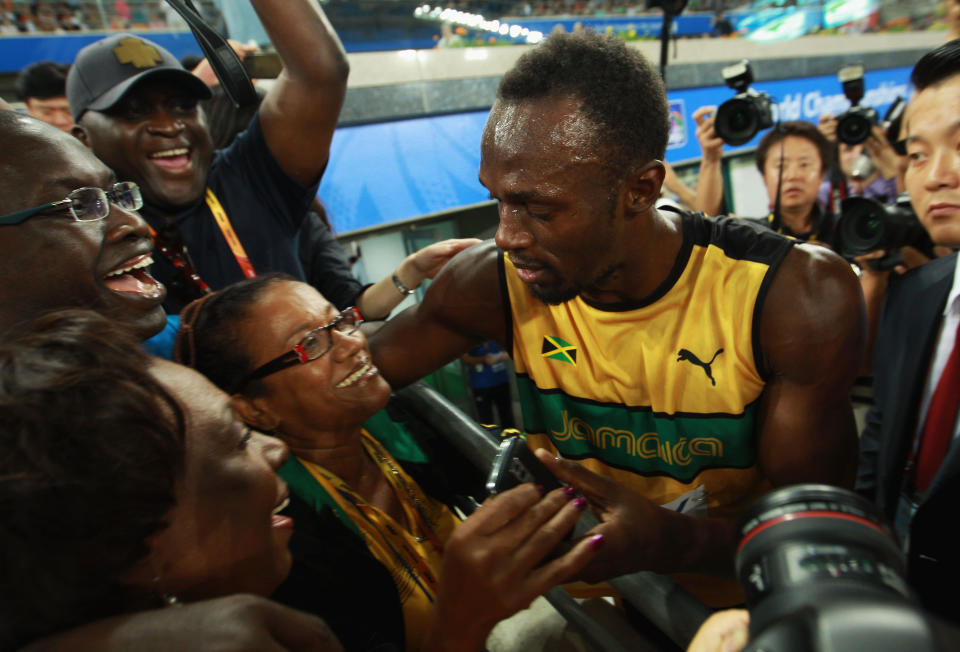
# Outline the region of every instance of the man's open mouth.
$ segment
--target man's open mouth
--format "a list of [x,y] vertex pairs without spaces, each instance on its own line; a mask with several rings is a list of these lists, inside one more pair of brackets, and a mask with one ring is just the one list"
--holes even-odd
[[111,290],[118,293],[136,294],[149,299],[162,298],[164,287],[148,273],[147,268],[154,262],[150,254],[143,254],[128,260],[106,274],[104,278],[104,284]]
[[179,169],[189,165],[191,158],[191,152],[190,148],[184,147],[179,147],[155,152],[148,155],[149,160],[158,166],[167,169]]

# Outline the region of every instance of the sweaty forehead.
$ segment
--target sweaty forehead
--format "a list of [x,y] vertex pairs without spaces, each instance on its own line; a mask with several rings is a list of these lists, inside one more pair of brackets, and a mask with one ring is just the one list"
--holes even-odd
[[581,111],[579,99],[569,96],[560,96],[517,101],[498,101],[491,112],[484,134],[483,147],[485,151],[495,149],[500,156],[514,157],[530,151],[566,149],[575,152],[580,156],[590,156],[597,148],[598,130],[596,124]]

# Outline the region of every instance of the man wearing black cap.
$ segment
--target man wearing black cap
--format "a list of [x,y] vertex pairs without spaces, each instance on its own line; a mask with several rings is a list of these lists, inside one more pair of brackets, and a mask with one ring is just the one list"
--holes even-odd
[[209,90],[168,52],[152,42],[127,34],[117,34],[83,48],[76,59],[67,80],[67,95],[76,125],[72,131],[122,178],[139,183],[145,202],[142,213],[157,234],[156,276],[170,288],[165,306],[172,314],[209,287],[215,289],[257,273],[276,270],[303,277],[294,242],[301,222],[312,200],[329,155],[329,147],[345,93],[348,64],[340,42],[315,0],[251,0],[284,65],[284,72],[269,91],[249,129],[227,149],[214,153],[204,115],[197,101],[209,97]]

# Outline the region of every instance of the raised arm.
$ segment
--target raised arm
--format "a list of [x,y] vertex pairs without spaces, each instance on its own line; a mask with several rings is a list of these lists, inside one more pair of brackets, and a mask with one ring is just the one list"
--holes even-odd
[[330,145],[345,95],[349,66],[344,49],[324,13],[315,0],[250,0],[284,65],[283,71],[264,99],[260,109],[260,120],[267,144],[282,168],[293,178],[306,187],[318,181],[328,159]]
[[696,135],[701,148],[702,155],[696,190],[696,196],[693,208],[711,216],[718,215],[721,211],[723,203],[723,187],[722,170],[723,140],[716,134],[715,123],[715,116],[717,108],[713,106],[704,106],[699,108],[692,114],[697,126]]
[[506,336],[506,322],[497,265],[498,252],[493,242],[489,241],[468,248],[452,259],[433,280],[422,301],[389,320],[380,330],[369,338],[373,358],[385,378],[395,387],[403,386],[422,377],[461,355],[477,344],[493,339],[503,344]]
[[434,278],[447,262],[464,249],[481,241],[475,238],[451,239],[433,243],[407,256],[399,265],[391,276],[387,276],[365,289],[358,299],[358,305],[363,315],[370,315],[370,319],[385,319],[390,313],[406,296],[400,289],[393,277],[405,288],[412,290],[416,288],[427,278]]

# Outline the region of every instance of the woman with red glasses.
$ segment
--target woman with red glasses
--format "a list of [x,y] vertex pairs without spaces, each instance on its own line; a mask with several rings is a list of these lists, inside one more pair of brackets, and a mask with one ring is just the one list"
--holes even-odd
[[[393,640],[405,649],[481,649],[491,627],[579,569],[602,542],[602,537],[580,542],[567,554],[537,566],[573,525],[586,502],[567,489],[545,494],[529,483],[498,495],[462,524],[447,506],[428,495],[363,424],[387,404],[391,389],[372,362],[356,308],[340,312],[311,286],[277,274],[246,280],[190,304],[183,312],[175,359],[197,369],[230,394],[234,409],[248,425],[283,439],[292,453],[279,473],[291,488],[291,503],[287,511],[296,524],[291,544],[294,569],[274,597],[284,603],[323,615],[348,649],[368,645],[371,635]],[[345,604],[345,596],[359,593],[368,600],[362,612]]]

